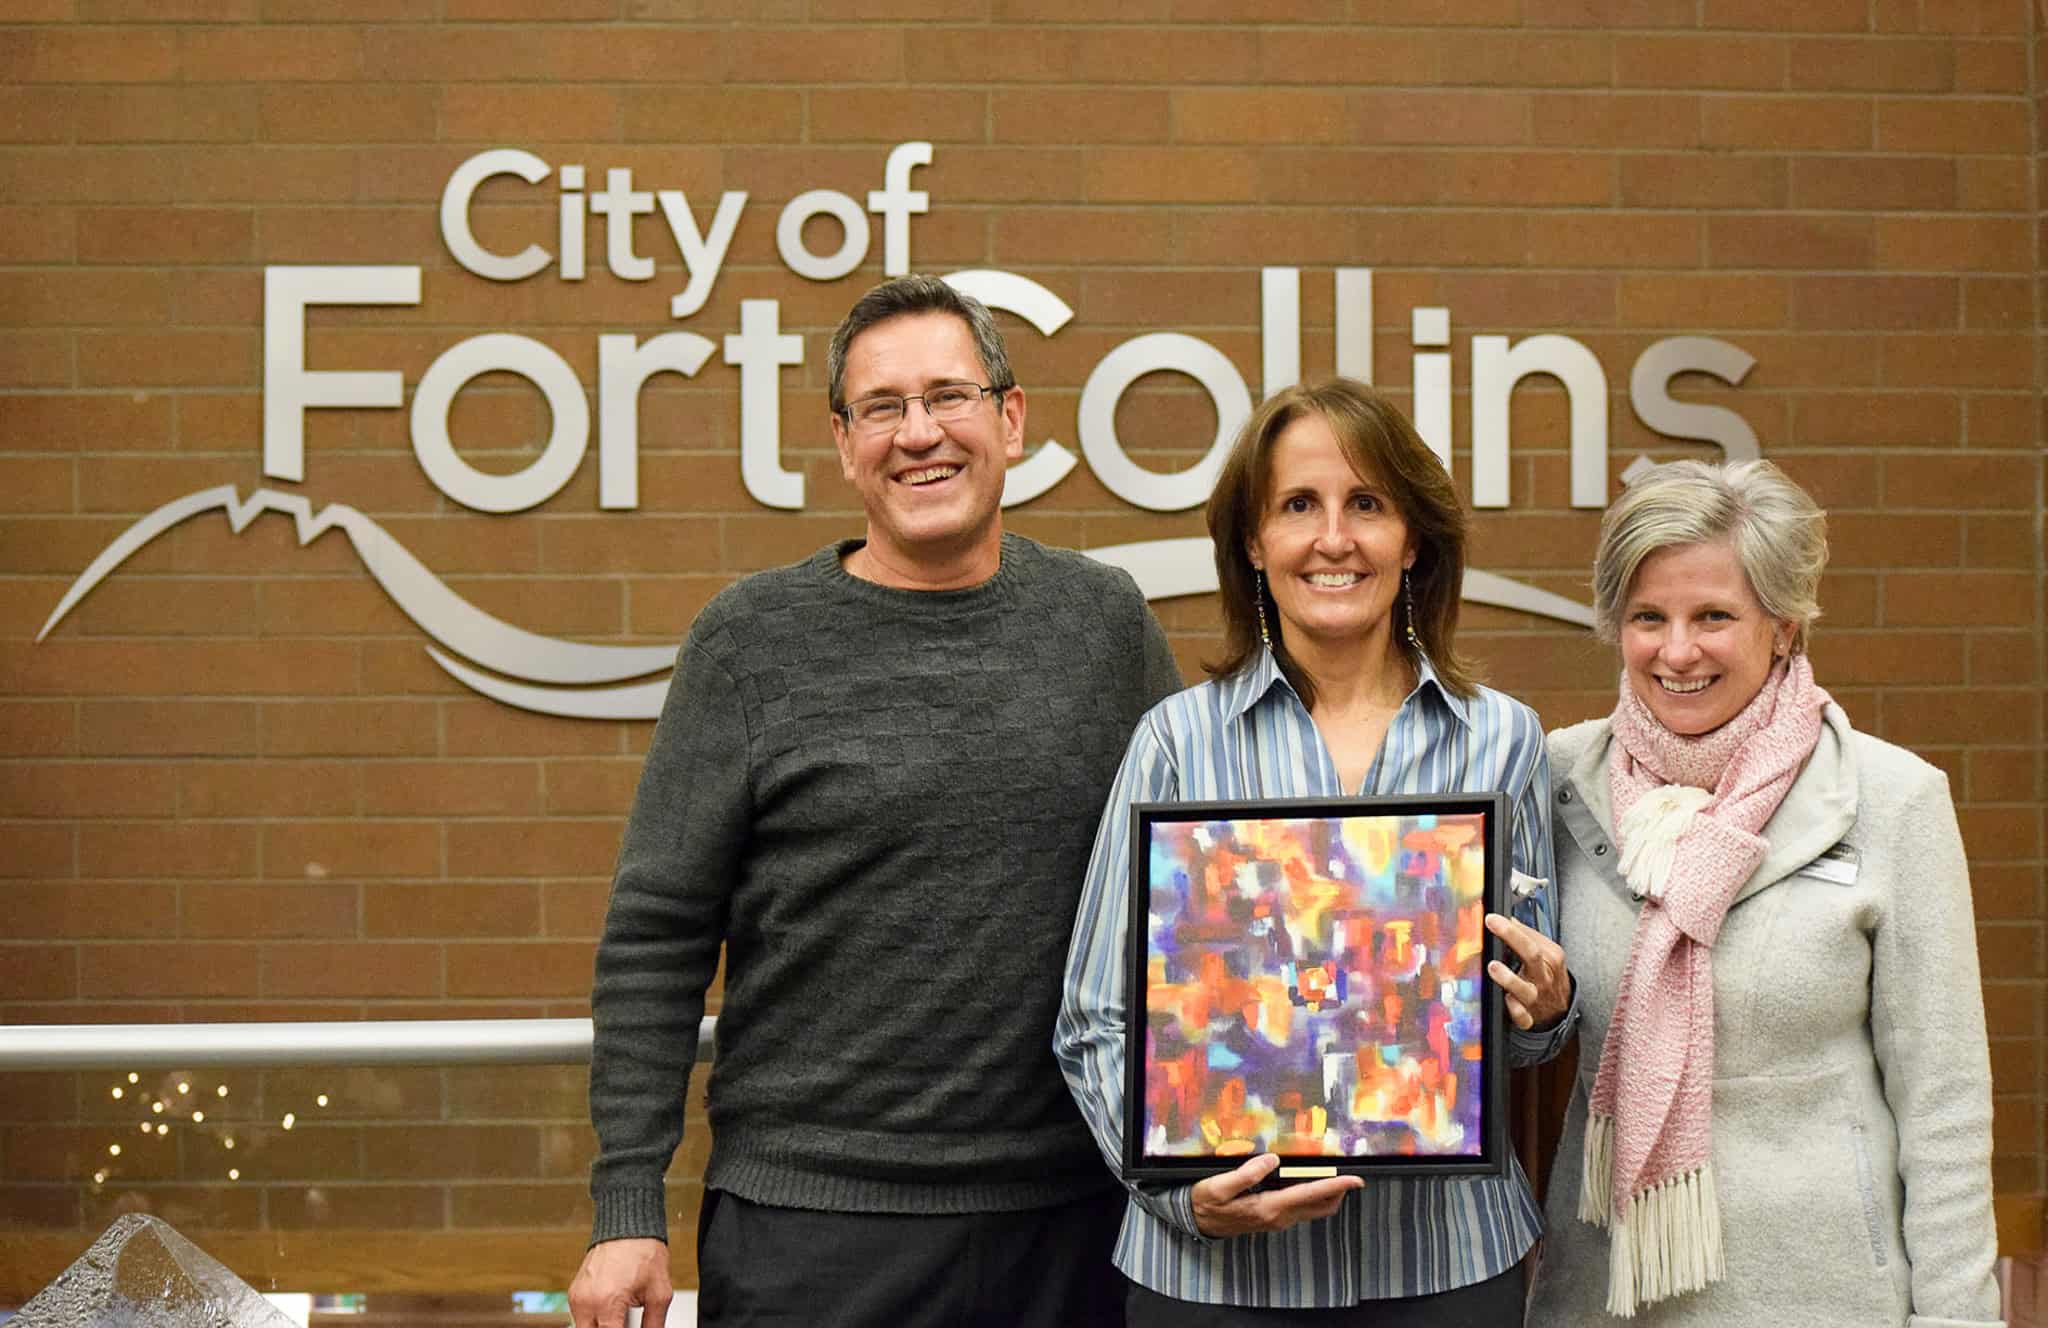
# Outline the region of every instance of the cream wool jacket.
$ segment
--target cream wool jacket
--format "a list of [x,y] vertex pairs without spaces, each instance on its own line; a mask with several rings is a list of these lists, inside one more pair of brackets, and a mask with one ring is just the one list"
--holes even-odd
[[[1967,865],[1944,774],[1906,751],[1858,732],[1832,704],[1815,752],[1764,831],[1769,853],[1730,909],[1713,951],[1715,1042],[1712,1137],[1728,1276],[1703,1291],[1643,1306],[1631,1323],[1650,1328],[1745,1328],[1766,1323],[1808,1328],[1986,1328],[1999,1322],[1991,1193],[1991,1091]],[[1579,1070],[1549,1190],[1544,1238],[1527,1323],[1543,1328],[1606,1324],[1609,1234],[1577,1217],[1587,1106],[1639,909],[1616,866],[1607,765],[1613,738],[1603,719],[1549,735],[1562,939],[1583,1009]]]

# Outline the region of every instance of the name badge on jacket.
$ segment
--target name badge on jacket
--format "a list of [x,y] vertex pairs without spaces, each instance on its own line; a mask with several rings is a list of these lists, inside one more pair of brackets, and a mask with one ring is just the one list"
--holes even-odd
[[1802,868],[1795,874],[1814,878],[1845,886],[1854,885],[1858,876],[1860,861],[1857,849],[1845,842],[1839,842]]

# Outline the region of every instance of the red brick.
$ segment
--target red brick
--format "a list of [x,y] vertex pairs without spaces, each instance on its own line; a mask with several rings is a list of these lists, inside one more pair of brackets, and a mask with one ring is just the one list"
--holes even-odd
[[609,877],[617,854],[620,820],[552,820],[513,822],[467,821],[448,825],[448,872],[455,876],[497,879],[549,876]]
[[1873,115],[1869,99],[1837,96],[1759,97],[1710,97],[1703,102],[1703,142],[1708,147],[1777,150],[1807,149],[1820,151],[1869,149],[1873,138]]
[[435,706],[425,702],[382,700],[378,701],[284,701],[264,703],[262,710],[263,752],[268,756],[388,756],[433,754],[437,743]]
[[1773,89],[1785,86],[1788,64],[1788,45],[1783,39],[1689,35],[1622,36],[1615,39],[1615,83],[1621,87],[1716,89]]
[[1794,216],[1780,214],[1763,216],[1717,215],[1706,218],[1709,252],[1714,266],[1734,268],[1789,268],[1830,270],[1872,267],[1876,232],[1869,218]]
[[1976,334],[1949,334],[1939,337],[1887,336],[1881,342],[1884,380],[1889,386],[2021,387],[2032,383],[2032,346],[2029,339],[2016,335]]
[[1795,402],[1793,441],[1804,444],[1825,443],[1866,446],[1901,445],[1919,447],[1955,446],[1961,439],[1961,416],[1955,396],[1945,393],[1895,393],[1843,392],[1804,395]]
[[1818,38],[1794,43],[1790,58],[1790,83],[1798,89],[1889,92],[1943,92],[1954,85],[1956,48],[1949,42],[1864,37]]
[[14,1000],[57,1001],[77,998],[79,992],[79,946],[52,944],[45,939],[26,944],[0,943],[0,998]]
[[42,937],[51,941],[102,941],[132,937],[173,937],[178,929],[178,886],[148,881],[10,881],[0,887],[0,900],[16,937]]
[[1375,26],[1495,26],[1512,25],[1519,15],[1516,0],[1356,0],[1352,7],[1352,17]]
[[[301,28],[268,26],[186,30],[182,35],[181,54],[185,80],[192,82],[217,83],[243,82],[286,83],[351,80],[364,74],[362,38],[357,30],[341,26]],[[357,98],[366,108],[373,99]]]
[[693,143],[795,142],[802,136],[803,106],[801,93],[750,89],[671,90],[633,90],[624,96],[624,136],[627,141],[671,142],[681,137]]
[[440,135],[447,140],[546,142],[615,139],[621,121],[618,93],[604,88],[515,85],[490,86],[460,85],[444,88],[440,102]]
[[1956,43],[1955,47],[1956,63],[1956,89],[1961,92],[2020,94],[2027,92],[2028,64],[2025,49],[2021,44],[2002,41]]
[[1686,154],[1639,154],[1620,159],[1620,202],[1624,207],[1736,209],[1778,208],[1786,205],[1788,160],[1770,156],[1701,156]]
[[71,385],[74,359],[73,338],[69,333],[0,333],[0,388],[29,387],[55,387]]
[[251,88],[217,87],[142,87],[113,90],[79,90],[73,97],[77,140],[82,143],[205,142],[249,142],[257,136],[257,97]]
[[1966,425],[1965,436],[1971,445],[1981,447],[2033,447],[2036,441],[2035,400],[2031,394],[2024,397],[2016,394],[1994,395],[1973,395],[1966,399]]
[[1524,0],[1522,19],[1530,27],[1673,28],[1693,28],[1699,23],[1695,0]]
[[1807,32],[1864,32],[1868,23],[1868,0],[1806,0],[1796,5],[1783,5],[1770,0],[1706,0],[1701,22],[1705,28],[1720,29]]
[[1890,508],[2012,508],[2027,504],[2029,499],[2013,490],[2011,462],[2001,457],[1947,455],[1929,456],[1895,455],[1883,459],[1885,497]]
[[1635,151],[1655,148],[1676,149],[1693,148],[1701,145],[1702,98],[1662,93],[1602,92],[1539,93],[1530,98],[1532,141],[1540,145],[1626,148]]
[[157,822],[101,822],[84,824],[79,831],[79,856],[84,875],[114,878],[185,878],[214,879],[254,876],[258,858],[258,836],[253,826],[225,823]]
[[1538,153],[1474,153],[1461,153],[1445,159],[1441,167],[1440,201],[1451,204],[1493,203],[1524,207],[1599,206],[1611,204],[1615,197],[1615,171],[1610,158],[1592,154]]
[[1891,572],[1885,577],[1884,600],[1885,621],[1888,625],[1969,626],[1997,626],[2018,625],[2031,621],[2033,597],[2030,577],[2023,573],[1997,572]]
[[492,20],[522,22],[609,19],[619,16],[616,0],[445,0],[444,17],[451,21],[469,21]]
[[1974,749],[1967,754],[1968,786],[1967,800],[1974,802],[2033,802],[2039,800],[2041,786],[2038,755],[2031,747]]
[[1963,281],[1963,327],[1972,330],[2005,330],[2026,327],[2033,323],[2034,284],[2025,278],[1969,277]]
[[78,242],[80,261],[98,263],[228,263],[248,260],[252,253],[253,215],[245,210],[182,208],[123,208],[115,209],[85,209],[78,213]]
[[1793,280],[1793,324],[1799,327],[1930,331],[1956,325],[1960,308],[1960,286],[1951,278],[1888,276],[1854,277],[1815,276]]
[[69,701],[24,701],[9,699],[0,701],[0,756],[54,756],[75,754],[78,749],[76,706]]
[[262,137],[266,142],[294,144],[311,143],[344,144],[407,143],[436,136],[437,98],[433,92],[403,88],[382,88],[374,98],[365,98],[356,84],[334,86],[289,86],[264,88],[261,101]]
[[148,701],[94,700],[79,705],[79,747],[84,754],[100,756],[215,756],[254,753],[257,742],[257,705],[244,701],[181,701],[160,699]]
[[445,1221],[446,1190],[442,1187],[383,1184],[310,1186],[289,1184],[267,1187],[264,1193],[270,1224],[283,1231],[376,1229],[381,1231],[443,1228]]
[[363,1129],[363,1174],[372,1179],[439,1179],[472,1181],[480,1177],[533,1176],[540,1174],[543,1130],[535,1125],[410,1124]]
[[185,817],[253,818],[258,817],[309,817],[347,815],[358,810],[357,786],[365,777],[366,768],[341,762],[302,761],[272,762],[243,760],[230,763],[218,762],[189,763],[178,767],[180,804]]
[[[1316,27],[1300,29],[1269,28],[1259,33],[1255,42],[1247,35],[1221,34],[1223,42],[1236,49],[1240,60],[1256,46],[1259,78],[1267,83],[1316,85],[1377,84],[1429,85],[1442,80],[1445,43],[1440,36],[1428,32]],[[1112,50],[1128,50],[1131,45],[1120,37],[1110,44]],[[1498,81],[1473,78],[1469,66],[1460,66],[1460,77],[1476,81]],[[1470,51],[1463,39],[1457,47],[1462,60]]]
[[1622,277],[1619,302],[1620,321],[1626,326],[1675,327],[1689,330],[1701,328],[1778,327],[1786,323],[1789,302],[1788,283],[1779,278],[1735,275],[1661,275],[1633,274]]
[[1987,632],[1971,633],[1968,643],[1968,679],[1974,685],[2016,684],[2028,682],[2036,676],[2032,641],[2029,635],[2017,631]]
[[1951,157],[1849,157],[1803,156],[1791,160],[1790,206],[1799,209],[1856,210],[1941,210],[1955,206],[1957,195],[1957,163]]
[[2028,30],[2026,12],[1999,0],[1944,0],[1940,5],[1920,5],[1918,31],[1974,35],[2015,34]]
[[69,210],[56,208],[20,208],[0,206],[0,263],[56,263],[70,261],[76,257],[75,214]]
[[[1071,56],[1071,33],[1016,31],[993,43],[986,28],[932,29],[921,26],[903,29],[887,27],[808,31],[800,29],[739,29],[723,33],[723,80],[729,83],[813,83],[829,68],[832,81],[895,82],[903,78],[907,68],[921,71],[946,70],[953,79],[1007,82],[1001,68],[1015,58],[1015,47],[1036,41],[1055,43],[1060,54]],[[986,66],[964,67],[971,60],[986,60]],[[906,60],[906,42],[913,54]]]
[[449,994],[457,996],[539,995],[584,996],[591,990],[594,951],[588,942],[554,942],[518,941],[500,943],[450,944],[447,948]]
[[289,885],[190,883],[181,890],[182,936],[221,939],[287,939],[354,938],[358,933],[358,896],[356,886],[308,881]]
[[1527,262],[1538,267],[1648,268],[1696,267],[1702,262],[1704,219],[1693,213],[1662,214],[1613,211],[1562,215],[1529,227]]
[[[978,90],[949,90],[929,88],[845,88],[830,95],[835,109],[829,118],[811,120],[811,136],[815,141],[857,143],[896,143],[917,137],[938,143],[980,143],[989,137],[989,97]],[[749,133],[742,137],[769,137],[764,133]]]
[[170,816],[178,810],[174,773],[160,764],[145,762],[96,762],[64,763],[11,761],[0,764],[0,817],[65,819]]
[[81,0],[78,17],[90,22],[129,22],[141,20],[223,23],[252,21],[259,17],[259,0],[161,0]]
[[359,817],[345,821],[266,825],[262,832],[264,875],[270,879],[355,879],[369,877],[425,877],[438,874],[442,863],[440,827],[428,821],[379,821]]
[[12,144],[61,144],[71,142],[77,135],[77,105],[83,90],[31,87],[0,88],[0,142]]
[[2017,219],[1970,217],[1888,217],[1877,219],[1876,250],[1878,265],[1894,269],[1983,272],[2019,272],[2032,270],[2033,239],[2027,222]]
[[2025,102],[2009,99],[1968,99],[1950,98],[1901,98],[1880,100],[1877,107],[1877,146],[1884,152],[1987,153],[2022,153],[2031,149],[2030,125]]
[[256,952],[246,945],[179,942],[92,944],[80,948],[79,991],[88,998],[192,996],[239,996],[255,991]]
[[256,377],[257,339],[252,333],[179,330],[142,332],[89,332],[78,335],[79,385],[101,387],[203,386],[250,382]]
[[[1185,90],[1173,94],[1173,129],[1176,140],[1188,143],[1345,143],[1359,140],[1353,103],[1339,92],[1268,88],[1256,90]],[[1366,141],[1398,141],[1397,137],[1373,134]]]
[[1170,136],[1171,106],[1168,92],[1143,90],[1099,90],[1083,92],[1063,89],[1047,91],[1000,90],[989,97],[987,121],[997,142],[1061,144],[1080,141],[1110,143],[1162,143]]
[[2031,515],[2016,513],[2011,515],[1976,514],[1965,520],[1965,545],[1969,565],[1981,568],[2013,568],[2032,566],[2040,550]]
[[[276,942],[256,947],[261,958],[260,994],[266,997],[373,997],[438,995],[442,990],[442,947],[436,944],[393,942],[324,942]],[[236,947],[246,953],[252,947]]]
[[176,80],[181,68],[177,33],[172,29],[124,25],[118,28],[13,29],[0,33],[0,79],[8,83],[161,83]]
[[531,884],[481,884],[437,882],[429,884],[369,884],[362,887],[364,931],[371,938],[406,939],[503,937],[529,937],[541,930],[538,888]]

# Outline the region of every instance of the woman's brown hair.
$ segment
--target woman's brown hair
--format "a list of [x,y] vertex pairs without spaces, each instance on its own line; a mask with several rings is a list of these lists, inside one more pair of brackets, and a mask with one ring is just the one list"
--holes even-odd
[[[1256,409],[1227,455],[1205,511],[1213,542],[1226,635],[1223,659],[1203,666],[1213,678],[1237,674],[1251,666],[1260,648],[1257,579],[1247,552],[1271,498],[1272,449],[1282,431],[1295,420],[1314,413],[1324,418],[1355,472],[1384,485],[1414,544],[1416,559],[1409,573],[1414,607],[1413,628],[1445,690],[1463,699],[1476,694],[1474,668],[1457,654],[1454,643],[1466,558],[1466,517],[1448,472],[1397,408],[1371,387],[1352,378],[1334,377],[1281,390]],[[1308,707],[1315,706],[1314,685],[1294,661],[1274,621],[1270,646],[1280,669]],[[1406,647],[1406,597],[1394,610],[1393,639]]]

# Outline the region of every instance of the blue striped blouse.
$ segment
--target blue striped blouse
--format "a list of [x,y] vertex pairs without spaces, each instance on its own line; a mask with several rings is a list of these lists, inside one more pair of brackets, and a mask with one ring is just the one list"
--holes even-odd
[[[1548,770],[1540,721],[1529,707],[1487,688],[1465,701],[1446,692],[1425,660],[1359,790],[1345,789],[1307,709],[1263,651],[1252,668],[1171,696],[1146,714],[1133,735],[1098,831],[1068,961],[1054,1048],[1063,1072],[1112,1170],[1121,1160],[1124,1083],[1124,959],[1128,912],[1129,804],[1147,801],[1503,790],[1510,796],[1513,868],[1545,884],[1513,905],[1518,920],[1555,936]],[[1246,1306],[1327,1307],[1452,1290],[1500,1274],[1520,1260],[1541,1232],[1541,1216],[1518,1162],[1507,1177],[1370,1180],[1334,1214],[1284,1231],[1211,1240],[1196,1231],[1190,1186],[1134,1185],[1114,1260],[1127,1277],[1156,1292],[1187,1300]],[[1517,1065],[1547,1061],[1570,1040],[1579,1012],[1574,1007],[1552,1031],[1531,1034],[1508,1025],[1510,1060]]]

